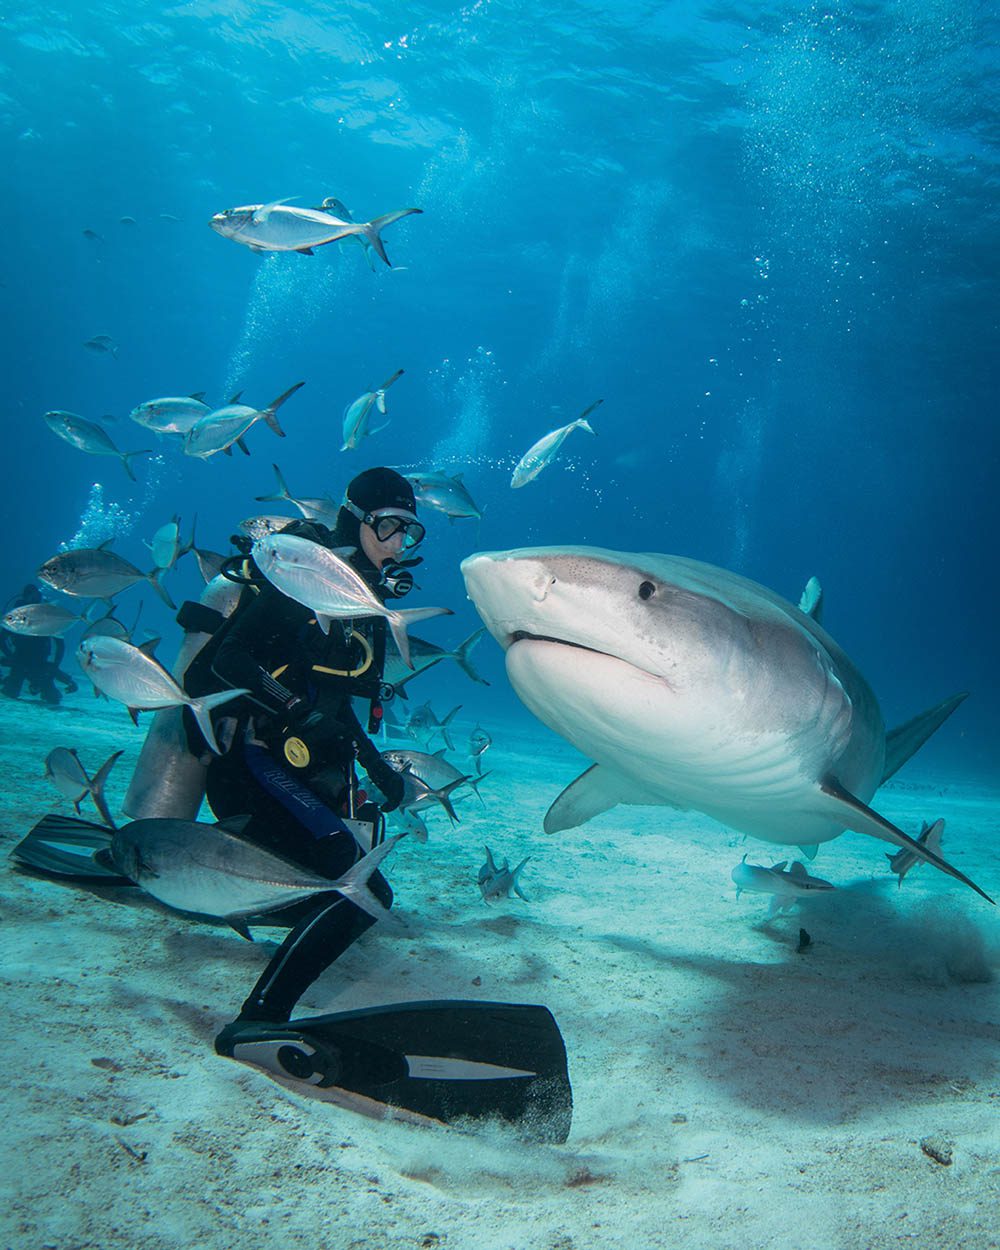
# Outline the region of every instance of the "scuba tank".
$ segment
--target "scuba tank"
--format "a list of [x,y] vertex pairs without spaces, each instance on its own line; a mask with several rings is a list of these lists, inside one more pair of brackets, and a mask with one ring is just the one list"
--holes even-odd
[[[132,819],[167,818],[195,821],[205,794],[207,766],[190,752],[181,707],[172,707],[155,712],[122,807],[123,813]],[[213,636],[216,630],[236,609],[244,586],[220,574],[207,584],[197,604],[189,602],[183,605],[178,619],[186,631],[171,673],[182,687],[189,666]]]

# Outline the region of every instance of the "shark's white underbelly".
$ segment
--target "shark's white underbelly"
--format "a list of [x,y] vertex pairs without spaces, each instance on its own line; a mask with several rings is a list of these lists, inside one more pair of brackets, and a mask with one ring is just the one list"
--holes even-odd
[[[623,780],[624,801],[698,810],[741,832],[779,844],[812,844],[835,838],[845,827],[823,810],[818,782],[831,761],[822,738],[823,722],[788,729],[789,718],[777,707],[761,708],[750,698],[719,697],[717,691],[677,692],[660,680],[614,658],[541,642],[515,645],[507,653],[508,675],[520,698],[536,716],[592,760]],[[858,796],[865,800],[875,791],[877,763],[874,759],[855,779]]]

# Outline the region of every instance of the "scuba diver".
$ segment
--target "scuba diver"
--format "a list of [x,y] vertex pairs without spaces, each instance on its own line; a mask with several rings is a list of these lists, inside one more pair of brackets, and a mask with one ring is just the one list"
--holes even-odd
[[[405,797],[405,779],[385,762],[371,737],[381,725],[386,638],[386,621],[380,615],[333,621],[324,635],[310,610],[277,590],[253,565],[249,542],[195,602],[185,602],[177,616],[186,636],[173,671],[191,697],[225,688],[248,691],[213,713],[213,729],[223,754],[211,753],[192,716],[174,707],[156,713],[123,808],[137,827],[183,826],[193,832],[203,792],[217,819],[238,837],[330,881],[330,888],[268,915],[267,923],[286,924],[289,932],[264,969],[238,1014],[215,1038],[216,1053],[256,1066],[304,1093],[365,1113],[428,1123],[501,1118],[531,1140],[565,1142],[571,1126],[572,1096],[564,1042],[552,1013],[542,1004],[436,999],[290,1018],[308,986],[375,922],[341,887],[352,869],[385,850],[383,813],[396,809]],[[425,537],[411,484],[389,467],[365,470],[350,482],[332,530],[314,520],[293,520],[281,531],[339,550],[382,602],[404,596],[413,586],[414,550]],[[115,830],[51,813],[12,852],[20,865],[52,876],[130,888],[137,879],[113,854]],[[387,910],[394,899],[388,883],[374,870],[366,887]],[[355,698],[368,704],[364,727],[354,709]],[[365,771],[368,794],[358,786],[357,769]]]
[[[60,668],[65,652],[65,643],[61,638],[20,634],[2,630],[0,634],[0,664],[9,669],[0,686],[3,694],[14,699],[19,698],[25,683],[31,693],[38,695],[43,702],[51,706],[58,706],[63,696],[56,688],[56,681],[63,685],[69,694],[78,690],[76,682]],[[18,607],[41,603],[43,599],[39,589],[30,583],[9,600],[3,610],[4,614]]]
[[[186,670],[186,692],[196,695],[225,686],[250,692],[221,711],[217,733],[232,744],[225,754],[210,757],[205,791],[217,820],[249,815],[240,836],[335,880],[381,839],[384,812],[396,809],[404,795],[404,779],[384,761],[371,736],[380,725],[386,626],[381,616],[333,622],[329,634],[322,633],[311,610],[284,595],[241,560],[248,578],[243,600]],[[414,550],[425,537],[411,484],[394,470],[380,467],[363,472],[350,482],[333,531],[313,520],[293,521],[282,531],[332,548],[353,550],[348,559],[381,601],[401,597],[413,587]],[[218,1048],[227,1049],[245,1021],[286,1021],[304,990],[375,921],[373,917],[340,894],[302,903],[286,917],[299,920],[258,981],[236,1021],[220,1034]],[[362,848],[344,819],[372,825],[371,845]],[[377,873],[368,888],[388,908],[393,892]],[[356,768],[362,768],[378,792],[376,805],[358,787]],[[359,721],[351,699],[364,699],[369,705],[367,733]],[[201,736],[191,720],[188,735]]]

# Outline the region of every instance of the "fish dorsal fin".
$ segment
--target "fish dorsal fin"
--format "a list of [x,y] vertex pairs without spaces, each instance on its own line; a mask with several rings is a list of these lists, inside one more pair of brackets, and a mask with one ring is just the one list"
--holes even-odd
[[137,645],[137,649],[150,659],[156,659],[155,652],[156,648],[161,641],[161,637],[154,637],[143,642]]
[[777,873],[782,872],[785,868],[788,861],[783,861],[771,866],[770,871]]
[[285,197],[287,198],[277,200],[258,206],[253,213],[253,220],[254,224],[261,224],[265,222],[273,209],[292,202],[299,197]]
[[240,400],[243,393],[242,389],[237,392],[228,400],[228,405],[237,404]]
[[443,747],[437,751],[433,752],[433,758],[444,759],[447,748]]
[[190,393],[188,397],[198,402],[203,402],[205,397],[206,391],[200,391],[198,392]]
[[798,861],[794,861],[789,870],[789,875],[794,878],[802,879],[808,877],[808,872],[802,863]]
[[104,540],[98,544],[96,549],[102,551],[106,551],[110,550],[115,537],[112,536]]

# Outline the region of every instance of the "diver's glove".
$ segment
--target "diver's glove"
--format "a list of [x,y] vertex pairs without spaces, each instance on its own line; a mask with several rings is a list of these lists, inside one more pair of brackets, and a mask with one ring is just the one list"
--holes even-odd
[[401,774],[387,765],[386,774],[372,779],[384,796],[379,805],[382,812],[388,812],[396,810],[403,800],[405,793],[405,783]]

